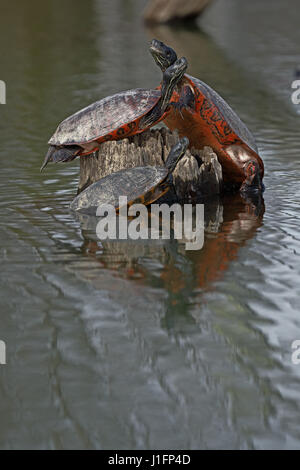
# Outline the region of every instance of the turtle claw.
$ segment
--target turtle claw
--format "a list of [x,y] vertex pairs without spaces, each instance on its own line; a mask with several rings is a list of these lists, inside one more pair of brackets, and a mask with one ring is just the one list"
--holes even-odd
[[246,164],[244,170],[246,176],[240,188],[240,193],[245,195],[249,193],[262,193],[264,190],[264,186],[262,182],[260,174],[260,170],[257,161],[252,160]]
[[180,115],[183,120],[184,118],[184,117],[182,113],[183,109],[187,108],[186,107],[183,103],[177,102],[176,102],[172,103],[172,104],[174,108],[176,113],[179,112]]

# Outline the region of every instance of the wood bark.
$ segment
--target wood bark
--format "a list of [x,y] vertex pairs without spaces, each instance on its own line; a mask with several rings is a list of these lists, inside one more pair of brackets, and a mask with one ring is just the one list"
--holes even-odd
[[[150,165],[155,166],[163,166],[172,146],[178,141],[178,134],[165,128],[152,129],[138,135],[118,141],[102,143],[99,151],[90,156],[80,157],[80,177],[78,189],[78,193],[85,189],[91,184],[112,173],[127,168]],[[222,186],[222,169],[215,153],[208,146],[201,150],[189,149],[179,162],[173,174],[175,197],[179,202],[193,201],[220,194]]]
[[193,19],[200,15],[204,9],[212,0],[150,0],[144,12],[144,19],[146,23],[167,23],[178,20],[181,21]]

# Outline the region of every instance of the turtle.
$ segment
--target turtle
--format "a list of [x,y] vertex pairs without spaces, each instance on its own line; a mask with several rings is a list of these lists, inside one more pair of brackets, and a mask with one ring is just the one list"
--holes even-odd
[[[171,102],[171,111],[164,118],[164,123],[172,130],[177,129],[180,136],[188,136],[191,147],[200,148],[210,146],[216,153],[222,167],[224,185],[231,188],[236,186],[242,192],[252,190],[261,192],[264,188],[262,181],[264,173],[264,164],[258,153],[258,149],[254,138],[248,128],[220,95],[208,85],[202,81],[189,75],[185,74],[174,90]],[[163,73],[177,58],[177,54],[172,48],[157,40],[153,39],[150,45],[150,51],[155,61]]]
[[68,162],[79,156],[88,155],[99,149],[99,145],[105,141],[122,139],[142,132],[161,121],[168,114],[169,101],[177,82],[181,80],[187,68],[187,60],[183,57],[174,62],[164,71],[162,81],[161,90],[144,89],[140,88],[121,92],[100,100],[77,112],[60,123],[56,131],[49,141],[50,146],[40,171],[50,162]]
[[75,198],[70,205],[70,210],[83,212],[94,215],[99,206],[108,204],[113,206],[118,213],[120,207],[119,196],[127,196],[127,207],[133,204],[141,204],[148,205],[154,202],[169,191],[173,182],[172,174],[178,162],[185,153],[189,143],[188,138],[184,137],[172,146],[164,166],[147,166],[135,167],[118,171],[104,177],[91,185],[77,196]]

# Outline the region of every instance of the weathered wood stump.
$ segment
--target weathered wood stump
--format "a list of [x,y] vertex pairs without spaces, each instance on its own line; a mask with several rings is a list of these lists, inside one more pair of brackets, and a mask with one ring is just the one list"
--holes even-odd
[[180,21],[193,19],[200,15],[204,9],[212,0],[184,0],[186,1],[178,0],[150,0],[144,12],[144,19],[146,23],[167,23],[178,20]]
[[[78,193],[85,189],[91,184],[112,173],[127,168],[149,165],[156,166],[163,166],[172,146],[178,141],[178,134],[165,128],[152,129],[138,135],[118,141],[107,142],[102,144],[99,151],[90,156],[80,158],[80,176]],[[216,155],[208,146],[201,150],[188,150],[177,166],[173,174],[175,193],[168,196],[181,202],[197,200],[201,198],[216,195],[221,192],[222,180],[222,171]]]

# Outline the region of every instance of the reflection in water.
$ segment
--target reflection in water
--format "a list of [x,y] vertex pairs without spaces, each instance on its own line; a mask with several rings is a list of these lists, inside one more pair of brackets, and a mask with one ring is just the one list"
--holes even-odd
[[[165,241],[159,244],[141,242],[137,245],[129,241],[101,242],[95,240],[95,221],[85,216],[83,222],[84,227],[82,252],[90,262],[68,263],[67,268],[98,290],[106,293],[113,309],[126,303],[127,309],[121,313],[124,332],[115,331],[116,341],[126,335],[133,350],[133,358],[139,358],[139,375],[150,374],[151,378],[147,391],[139,388],[144,400],[125,398],[126,404],[135,409],[134,418],[135,425],[134,438],[140,437],[142,446],[150,447],[155,444],[160,449],[159,438],[176,447],[177,440],[190,448],[202,447],[214,447],[205,441],[214,435],[222,422],[222,435],[218,447],[254,447],[254,440],[245,438],[241,441],[240,435],[243,428],[249,429],[250,424],[268,434],[269,421],[274,415],[274,403],[280,399],[276,390],[268,379],[260,376],[250,365],[254,361],[271,370],[279,366],[269,353],[265,354],[263,346],[266,340],[257,327],[248,322],[248,307],[239,302],[244,292],[236,292],[236,287],[231,291],[234,298],[229,311],[224,307],[227,303],[222,296],[213,294],[215,287],[214,283],[223,277],[231,261],[238,259],[238,251],[251,239],[262,224],[264,209],[263,201],[246,201],[237,195],[207,205],[205,222],[206,230],[206,240],[203,250],[197,253],[185,253],[177,243]],[[106,322],[112,323],[102,312],[103,306],[96,308],[96,298],[92,303],[94,307],[94,315],[84,315],[85,328],[93,333],[101,317],[101,329],[92,340],[98,354],[105,354],[103,345],[95,345],[95,341],[105,340],[107,349],[110,343],[106,331]],[[148,436],[145,428],[149,411],[141,404],[155,391],[151,401],[155,416],[162,412],[163,418],[159,428],[155,427],[155,438],[152,433]],[[231,360],[236,364],[236,373],[225,378],[231,369]],[[168,413],[168,402],[173,404],[172,418]],[[170,427],[174,432],[167,438],[163,435]],[[126,387],[123,383],[122,401],[126,396]],[[263,412],[268,417],[265,423],[261,422]],[[176,368],[169,368],[170,360],[176,364]],[[128,371],[127,381],[132,379],[132,373]],[[221,415],[226,408],[226,419]],[[259,405],[253,410],[252,402]],[[115,358],[123,364],[119,355]],[[161,402],[158,409],[156,398]],[[111,401],[103,397],[104,403]]]
[[99,218],[82,214],[77,215],[82,227],[84,240],[82,251],[85,255],[96,259],[102,268],[116,271],[118,276],[123,276],[129,279],[145,279],[149,270],[140,265],[140,260],[150,259],[156,269],[156,263],[161,263],[160,284],[169,292],[179,293],[187,288],[191,291],[196,288],[207,289],[213,289],[213,283],[221,277],[228,268],[231,261],[237,258],[239,248],[245,245],[246,241],[254,236],[257,230],[262,224],[262,220],[265,208],[263,198],[259,195],[246,199],[237,194],[233,196],[225,195],[222,201],[216,200],[205,203],[205,242],[202,250],[194,251],[185,251],[185,245],[178,240],[140,240],[136,241],[126,240],[97,241],[96,226]]
[[[186,256],[192,258],[195,266],[193,274],[193,288],[214,289],[214,282],[221,278],[229,266],[230,262],[237,258],[240,247],[244,246],[247,240],[255,236],[256,230],[261,226],[264,210],[264,204],[261,196],[259,201],[244,200],[239,194],[235,196],[229,196],[223,200],[222,206],[209,206],[209,217],[216,215],[215,219],[222,214],[222,224],[220,220],[218,227],[218,231],[207,229],[204,249],[191,254],[187,251]],[[176,268],[169,270],[167,278],[171,279],[176,272]],[[216,210],[215,214],[212,214],[212,209]]]

